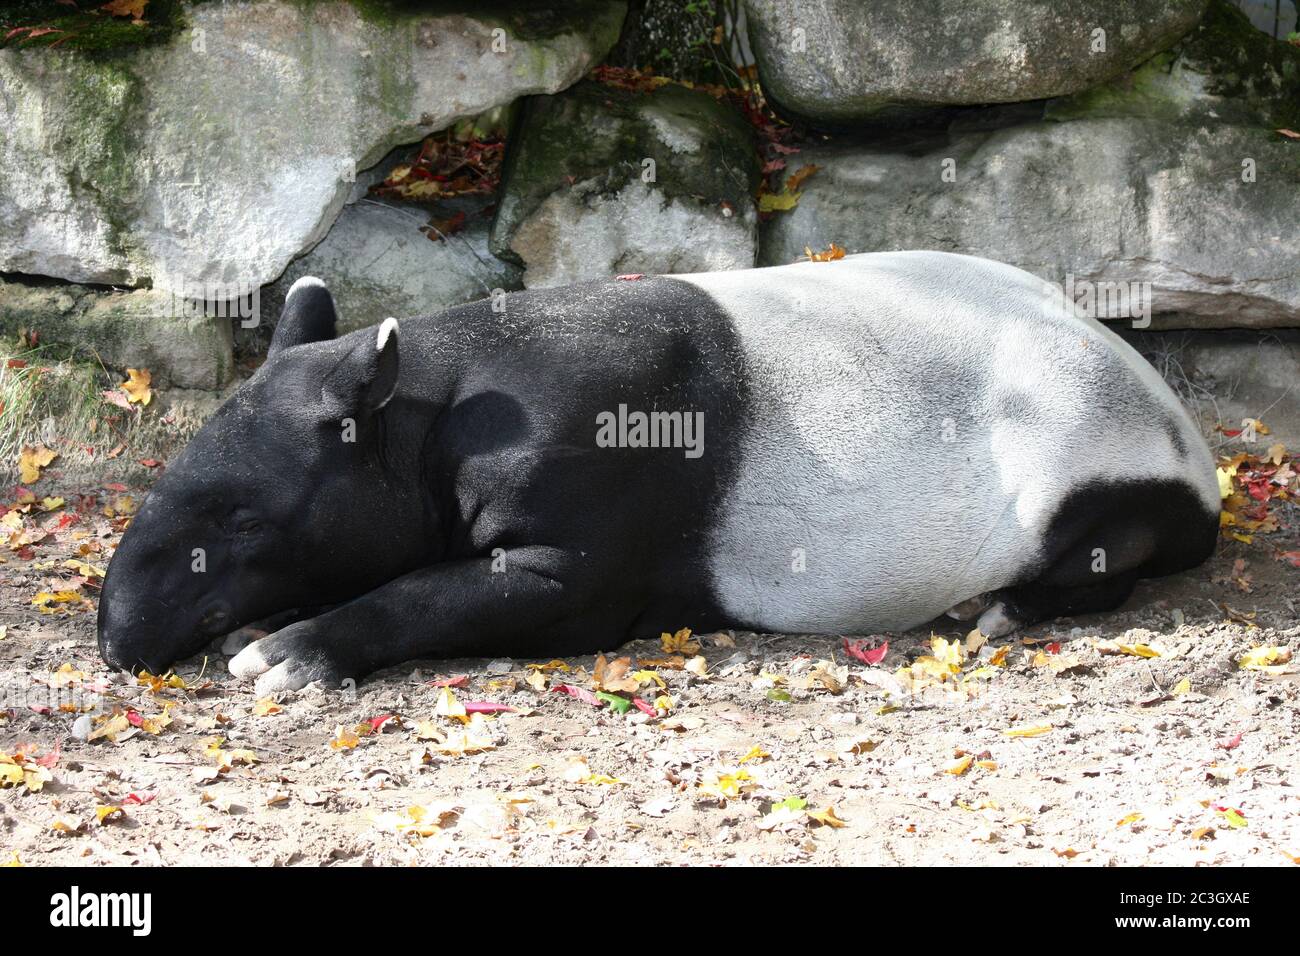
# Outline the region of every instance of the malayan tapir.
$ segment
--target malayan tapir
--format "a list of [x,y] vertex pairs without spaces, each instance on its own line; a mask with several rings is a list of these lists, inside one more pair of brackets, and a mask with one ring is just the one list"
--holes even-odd
[[264,365],[224,404],[156,483],[110,562],[99,611],[99,646],[109,665],[160,672],[225,632],[296,609],[291,621],[231,659],[232,674],[257,679],[258,693],[356,677],[417,657],[549,657],[591,652],[682,627],[841,635],[908,629],[951,610],[993,637],[1047,618],[1113,609],[1128,599],[1137,579],[1190,569],[1208,557],[1217,538],[1219,495],[1212,456],[1192,420],[1154,370],[1114,332],[1080,314],[1052,285],[1006,264],[940,252],[895,252],[745,271],[617,278],[521,292],[335,338],[335,304],[320,280],[302,279],[290,291]]

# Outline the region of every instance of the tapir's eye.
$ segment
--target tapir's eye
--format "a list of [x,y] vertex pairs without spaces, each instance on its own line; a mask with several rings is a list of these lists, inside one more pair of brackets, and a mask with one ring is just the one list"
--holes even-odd
[[261,522],[256,519],[251,518],[240,521],[236,528],[237,533],[242,534],[251,534],[257,532],[261,527]]

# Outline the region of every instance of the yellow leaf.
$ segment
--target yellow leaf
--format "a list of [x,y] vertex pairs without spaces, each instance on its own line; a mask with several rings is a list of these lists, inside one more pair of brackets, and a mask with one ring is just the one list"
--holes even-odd
[[641,683],[645,683],[654,682],[661,689],[666,687],[666,683],[658,673],[652,670],[646,670],[642,669],[632,673],[631,677]]
[[128,380],[121,385],[122,390],[126,393],[130,403],[148,405],[152,400],[151,381],[151,373],[147,370],[127,368]]
[[1258,646],[1249,651],[1238,660],[1238,668],[1256,670],[1275,674],[1288,672],[1290,669],[1284,666],[1291,660],[1292,654],[1289,648],[1277,646]]
[[1236,467],[1228,468],[1220,467],[1216,469],[1216,475],[1221,499],[1225,499],[1231,496],[1233,492],[1233,484],[1232,480],[1236,471]]
[[329,742],[329,746],[333,749],[337,750],[346,749],[352,749],[358,746],[360,742],[360,738],[356,733],[341,726],[337,726],[335,737]]
[[684,669],[689,672],[695,674],[699,677],[703,678],[708,676],[707,671],[707,663],[704,657],[698,655],[691,658],[685,662]]
[[1240,812],[1234,808],[1229,807],[1225,807],[1214,811],[1225,819],[1229,826],[1235,829],[1245,828],[1248,826],[1248,822]]
[[780,193],[763,192],[759,198],[759,212],[764,213],[770,213],[778,211],[788,211],[796,207],[802,194],[801,192],[791,192],[787,190]]
[[20,452],[19,463],[21,480],[23,484],[30,484],[39,480],[41,476],[41,470],[58,457],[58,453],[41,444],[36,446],[24,446]]
[[1127,815],[1117,822],[1116,827],[1119,828],[1133,824],[1143,819],[1143,814],[1139,812],[1135,812]]
[[1006,658],[1009,650],[1009,646],[1004,646],[997,649],[989,659],[989,663],[994,666],[1003,667],[1006,665]]
[[530,670],[525,682],[536,691],[543,692],[547,689],[547,679],[543,670],[539,669]]
[[125,817],[125,812],[121,806],[100,806],[96,808],[96,816],[98,824],[103,825],[107,820],[118,817]]
[[1189,679],[1185,677],[1181,680],[1180,680],[1173,690],[1173,694],[1176,696],[1180,696],[1190,692],[1191,690],[1191,684]]
[[458,720],[464,723],[468,723],[468,715],[464,707],[457,699],[449,685],[442,688],[435,709],[435,715],[447,717]]
[[823,825],[835,828],[841,828],[847,826],[847,823],[836,815],[833,806],[829,806],[823,811],[806,811],[807,817]]
[[809,247],[805,247],[805,254],[808,260],[814,262],[826,262],[835,261],[845,258],[846,250],[835,243],[831,242],[827,250],[820,252],[815,252]]
[[555,659],[546,663],[530,663],[526,665],[526,668],[541,672],[547,672],[556,670],[568,673],[571,669],[567,663],[559,659]]
[[996,771],[998,768],[998,764],[992,760],[978,760],[975,765],[989,771]]
[[1033,725],[1009,729],[1003,732],[1006,736],[1015,737],[1033,737],[1048,733],[1054,728],[1049,724],[1043,724],[1041,725]]
[[951,775],[963,775],[968,771],[974,762],[974,756],[968,755],[959,759],[953,764],[945,769],[944,773]]
[[653,704],[656,710],[671,711],[675,705],[674,699],[670,696],[665,694],[657,697]]
[[764,750],[758,745],[754,745],[738,762],[741,764],[754,760],[761,760],[771,757],[770,753]]

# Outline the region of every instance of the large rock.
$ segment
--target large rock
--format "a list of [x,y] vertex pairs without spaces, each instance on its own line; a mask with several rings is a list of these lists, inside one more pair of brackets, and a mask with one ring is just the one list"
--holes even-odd
[[234,371],[231,318],[203,315],[203,306],[158,290],[117,291],[49,281],[37,283],[0,279],[0,334],[10,337],[21,331],[35,333],[40,343],[58,343],[74,348],[84,356],[119,370],[129,367],[149,369],[156,384],[192,389],[216,390],[230,381]]
[[[1124,333],[1154,366],[1199,419],[1203,431],[1223,455],[1245,450],[1260,454],[1277,441],[1292,449],[1300,446],[1300,336],[1298,329],[1261,333],[1248,330]],[[1261,421],[1270,428],[1269,435],[1247,433],[1231,438],[1215,431],[1215,425],[1230,431],[1240,430],[1247,418]]]
[[805,182],[798,206],[765,224],[761,257],[764,265],[792,261],[808,246],[823,248],[833,240],[853,252],[908,248],[932,248],[987,256],[1020,266],[1053,282],[1150,282],[1153,327],[1300,326],[1300,231],[1297,196],[1300,185],[1300,144],[1276,132],[1277,128],[1300,129],[1300,49],[1268,39],[1227,3],[1216,0],[1204,24],[1174,51],[1101,88],[1038,106],[1006,107],[1018,121],[1002,118],[991,128],[954,125],[942,135],[893,146],[822,146],[805,149],[797,160],[822,167]]
[[626,7],[616,0],[574,0],[552,11],[527,2],[440,4],[430,12],[413,5],[265,0],[187,4],[188,26],[164,43],[105,53],[7,47],[0,56],[0,270],[47,275],[83,282],[142,284],[192,293],[199,285],[250,290],[273,280],[294,257],[321,239],[346,200],[353,176],[396,146],[523,95],[559,91],[586,73],[615,42]]
[[[866,119],[892,107],[1003,103],[1045,98],[1076,92],[1120,74],[1176,41],[1196,24],[1207,0],[1076,0],[1051,4],[1035,0],[936,0],[927,4],[908,0],[745,0],[750,38],[765,93],[779,108],[816,123],[842,125]],[[1104,50],[1098,49],[1097,29],[1104,30]]]
[[341,333],[377,323],[389,316],[401,318],[432,313],[492,295],[494,291],[520,289],[520,268],[497,258],[488,251],[489,220],[470,208],[467,227],[441,241],[433,241],[421,230],[430,217],[418,207],[397,205],[365,199],[346,207],[323,242],[289,266],[282,278],[262,293],[263,315],[278,316],[290,285],[302,275],[316,275],[327,283],[335,299]]
[[507,153],[499,206],[491,235],[493,252],[525,264],[524,282],[528,287],[549,286],[620,273],[674,273],[751,267],[755,262],[757,215],[753,198],[758,180],[758,163],[749,128],[737,111],[706,94],[669,83],[649,92],[635,92],[586,81],[561,95],[534,99],[527,105]]

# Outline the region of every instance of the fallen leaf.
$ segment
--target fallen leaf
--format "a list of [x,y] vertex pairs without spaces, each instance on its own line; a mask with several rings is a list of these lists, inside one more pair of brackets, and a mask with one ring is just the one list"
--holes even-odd
[[151,378],[151,373],[147,370],[127,368],[128,380],[120,385],[121,389],[126,393],[129,403],[147,406],[152,401]]
[[32,484],[41,479],[41,470],[50,464],[58,457],[58,453],[41,444],[36,446],[25,446],[20,450],[19,463],[22,484]]
[[975,758],[971,755],[967,755],[958,760],[944,770],[944,774],[955,775],[963,775],[969,770],[973,763]]
[[1045,734],[1049,732],[1054,728],[1049,724],[1040,724],[1009,729],[1003,732],[1006,736],[1015,737],[1033,737]]
[[837,816],[833,806],[828,806],[824,811],[807,811],[807,816],[814,821],[824,826],[835,828],[841,828],[847,826],[847,822]]

